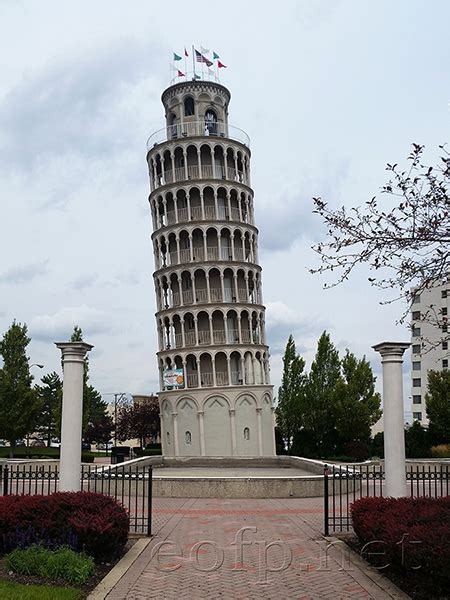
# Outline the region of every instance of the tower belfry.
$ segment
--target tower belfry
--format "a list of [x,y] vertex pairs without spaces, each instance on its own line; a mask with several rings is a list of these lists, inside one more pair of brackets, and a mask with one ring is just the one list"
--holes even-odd
[[158,362],[160,377],[160,402],[162,447],[164,456],[266,456],[275,454],[272,389],[269,378],[269,353],[265,335],[265,308],[262,303],[261,268],[258,262],[258,231],[254,223],[253,192],[250,186],[250,156],[249,139],[246,133],[228,123],[229,91],[217,82],[196,80],[173,84],[162,93],[162,101],[165,109],[166,127],[150,136],[147,145],[151,192],[149,198],[153,224],[154,275],[157,309],[156,317],[159,343]]

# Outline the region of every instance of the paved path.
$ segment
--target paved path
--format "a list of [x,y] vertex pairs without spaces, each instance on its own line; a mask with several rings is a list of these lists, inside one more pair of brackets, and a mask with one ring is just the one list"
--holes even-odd
[[300,499],[235,500],[221,499],[170,499],[156,498],[154,504],[154,538],[107,596],[108,600],[178,599],[238,599],[317,600],[406,598],[377,586],[377,575],[370,577],[363,572],[364,565],[353,558],[349,561],[343,545],[326,550],[327,543],[320,534],[322,527],[322,508],[320,498]]

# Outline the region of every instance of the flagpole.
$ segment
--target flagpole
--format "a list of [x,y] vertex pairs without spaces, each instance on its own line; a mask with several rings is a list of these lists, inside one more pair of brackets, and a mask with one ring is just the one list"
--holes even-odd
[[193,67],[194,81],[195,79],[196,74],[195,69],[195,64],[194,49],[194,45],[192,45],[192,55]]
[[187,54],[186,47],[184,47],[184,57],[185,67],[185,71],[186,81],[187,79],[187,62],[186,57],[187,59],[186,54]]

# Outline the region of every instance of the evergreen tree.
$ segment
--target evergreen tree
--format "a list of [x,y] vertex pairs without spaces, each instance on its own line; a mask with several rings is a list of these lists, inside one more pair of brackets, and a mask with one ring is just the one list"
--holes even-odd
[[429,430],[434,444],[450,443],[450,370],[434,371],[428,371],[428,392],[425,397],[427,415],[429,419]]
[[17,440],[33,432],[40,407],[35,391],[32,387],[32,378],[29,368],[29,358],[26,353],[30,339],[27,334],[27,326],[14,321],[0,342],[0,354],[3,359],[3,366],[0,370],[0,438],[6,439],[10,443],[12,456],[14,447]]
[[59,437],[60,431],[61,412],[62,406],[62,382],[57,372],[53,372],[41,378],[42,386],[36,386],[36,391],[41,407],[41,411],[38,417],[36,430],[47,440],[47,446],[50,446],[52,438]]
[[[89,382],[89,361],[87,356],[84,361],[83,395],[83,436],[88,432],[88,428],[95,427],[98,421],[104,421],[108,415],[107,410],[107,403],[102,399],[101,395]],[[81,328],[76,324],[70,340],[72,342],[83,341],[83,334]]]
[[348,349],[341,363],[342,377],[336,384],[335,410],[336,428],[340,447],[336,449],[338,454],[351,455],[355,452],[365,454],[366,456],[355,456],[355,458],[366,458],[369,453],[369,444],[371,433],[371,426],[375,424],[381,416],[381,397],[375,390],[375,379],[370,364],[365,357],[359,360]]
[[302,423],[301,417],[302,405],[304,403],[306,376],[304,372],[305,362],[296,352],[295,342],[292,335],[290,334],[286,347],[283,359],[283,372],[281,385],[278,390],[278,404],[276,409],[277,425],[282,436],[289,451],[291,447],[294,434],[298,431]]
[[331,341],[329,333],[324,332],[319,339],[316,354],[309,373],[306,389],[306,401],[302,416],[304,428],[313,444],[312,450],[318,458],[333,455],[335,451],[336,441],[336,419],[337,415],[336,402],[336,386],[341,380],[341,366],[338,352]]

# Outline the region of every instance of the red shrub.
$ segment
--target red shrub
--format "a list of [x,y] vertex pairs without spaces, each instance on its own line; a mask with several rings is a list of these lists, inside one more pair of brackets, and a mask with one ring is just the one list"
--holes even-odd
[[126,509],[109,496],[88,492],[61,492],[46,496],[8,496],[0,497],[0,551],[5,552],[16,546],[24,547],[32,543],[41,542],[48,546],[70,545],[78,550],[82,550],[97,560],[108,559],[121,551],[127,541],[129,525],[129,518]]
[[377,541],[382,543],[367,546],[366,551],[384,551],[383,561],[395,570],[412,573],[416,572],[423,578],[429,579],[432,584],[444,589],[449,584],[450,564],[450,553],[448,549],[448,541],[450,537],[450,496],[440,498],[383,498],[375,497],[361,498],[351,505],[351,509],[354,531],[363,545]]

